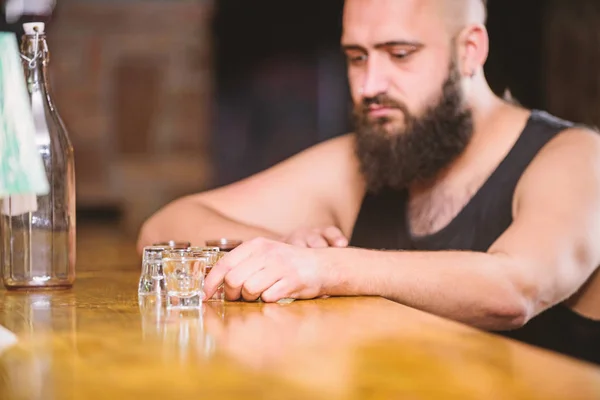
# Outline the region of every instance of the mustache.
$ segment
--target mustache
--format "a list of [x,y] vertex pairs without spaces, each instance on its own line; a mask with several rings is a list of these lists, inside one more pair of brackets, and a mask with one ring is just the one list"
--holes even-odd
[[365,97],[362,101],[358,108],[361,113],[368,113],[369,107],[373,105],[383,107],[397,109],[401,110],[405,115],[409,115],[407,106],[401,102],[394,99],[385,94],[379,94],[372,97]]

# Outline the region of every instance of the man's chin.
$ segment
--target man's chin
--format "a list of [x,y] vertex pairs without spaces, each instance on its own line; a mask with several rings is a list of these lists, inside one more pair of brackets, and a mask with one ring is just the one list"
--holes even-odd
[[403,120],[388,118],[390,117],[381,117],[369,119],[369,122],[373,131],[379,132],[386,136],[396,136],[401,134],[406,131],[406,128]]

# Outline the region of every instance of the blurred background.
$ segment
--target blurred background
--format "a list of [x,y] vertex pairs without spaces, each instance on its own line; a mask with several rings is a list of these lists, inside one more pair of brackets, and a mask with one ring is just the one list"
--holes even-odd
[[[0,30],[22,34],[21,23],[37,20],[46,21],[51,57],[50,73],[54,99],[70,133],[76,156],[78,222],[82,223],[94,219],[118,221],[124,231],[134,236],[143,220],[166,203],[178,197],[233,182],[264,169],[316,143],[348,131],[350,103],[347,90],[344,61],[339,48],[343,0],[250,0],[0,0]],[[491,52],[485,71],[494,90],[501,95],[508,89],[516,100],[527,107],[545,109],[561,117],[593,125],[600,125],[600,2],[596,0],[490,0],[488,27],[491,39]]]

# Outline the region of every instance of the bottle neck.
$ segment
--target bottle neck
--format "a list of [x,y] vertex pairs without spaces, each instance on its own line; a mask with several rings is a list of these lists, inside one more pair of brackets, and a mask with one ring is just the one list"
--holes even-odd
[[23,37],[21,47],[21,53],[27,86],[29,91],[34,124],[36,132],[36,142],[38,146],[43,147],[49,146],[52,139],[53,128],[51,129],[53,119],[52,116],[56,111],[51,96],[47,73],[47,69],[50,59],[46,38],[44,34],[28,34]]
[[25,35],[22,40],[21,49],[22,59],[29,91],[31,93],[41,91],[47,94],[50,91],[47,74],[47,67],[50,60],[50,56],[45,34],[37,35]]

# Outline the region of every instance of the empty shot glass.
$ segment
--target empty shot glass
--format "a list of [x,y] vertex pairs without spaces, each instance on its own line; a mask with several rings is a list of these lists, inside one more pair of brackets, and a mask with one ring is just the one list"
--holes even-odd
[[[220,251],[218,247],[191,247],[190,250],[196,251],[201,253],[206,256],[208,260],[205,271],[205,278],[209,273],[224,253]],[[206,301],[224,301],[224,288],[222,284],[216,292],[210,299],[206,299]]]
[[166,292],[162,266],[162,261],[163,253],[167,248],[160,246],[148,246],[143,249],[142,269],[138,287],[138,295],[151,295],[164,296]]
[[233,239],[221,238],[222,239],[206,240],[206,246],[213,247],[218,247],[221,252],[229,252],[237,247],[242,244],[242,241]]
[[186,249],[190,247],[191,243],[190,242],[182,241],[177,241],[172,240],[168,241],[154,244],[153,246],[161,246],[166,248],[175,249]]
[[163,255],[162,264],[167,294],[167,308],[197,308],[201,306],[204,297],[203,288],[206,267],[209,262],[209,256],[203,251],[199,251],[192,249],[169,249],[164,251]]

